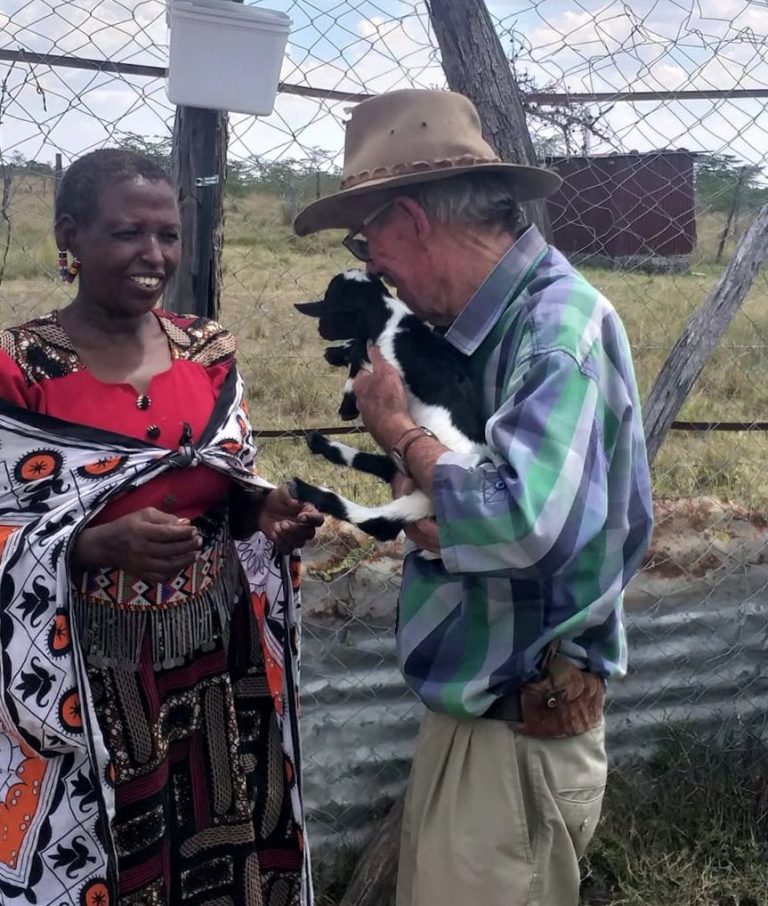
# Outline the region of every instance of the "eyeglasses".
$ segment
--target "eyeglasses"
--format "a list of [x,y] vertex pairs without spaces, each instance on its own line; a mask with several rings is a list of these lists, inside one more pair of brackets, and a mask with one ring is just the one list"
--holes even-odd
[[345,248],[359,261],[367,263],[371,261],[371,256],[368,241],[361,233],[367,227],[390,207],[394,202],[391,200],[377,208],[363,220],[359,227],[351,231],[343,238],[342,243]]

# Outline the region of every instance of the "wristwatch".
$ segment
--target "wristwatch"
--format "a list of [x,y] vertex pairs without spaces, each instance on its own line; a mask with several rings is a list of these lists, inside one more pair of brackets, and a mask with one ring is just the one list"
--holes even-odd
[[407,478],[413,478],[407,466],[406,457],[407,452],[412,443],[423,436],[435,438],[437,436],[430,430],[422,425],[408,430],[402,435],[392,449],[390,455],[398,471]]

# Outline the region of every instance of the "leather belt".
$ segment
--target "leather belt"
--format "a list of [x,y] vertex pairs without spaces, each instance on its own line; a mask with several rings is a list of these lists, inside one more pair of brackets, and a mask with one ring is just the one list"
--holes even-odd
[[515,690],[495,700],[487,710],[480,717],[516,723],[522,723],[522,712],[521,699],[519,690]]

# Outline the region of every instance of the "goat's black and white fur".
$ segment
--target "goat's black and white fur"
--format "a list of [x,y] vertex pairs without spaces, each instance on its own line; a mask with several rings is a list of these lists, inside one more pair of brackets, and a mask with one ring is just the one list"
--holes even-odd
[[[326,348],[325,359],[333,366],[348,367],[348,377],[339,413],[344,420],[351,420],[359,416],[352,387],[356,373],[370,365],[367,353],[368,341],[378,345],[385,360],[395,367],[404,382],[410,415],[416,424],[429,428],[444,445],[457,452],[481,456],[484,450],[484,423],[478,398],[468,374],[466,358],[437,333],[411,313],[405,305],[390,295],[381,281],[360,271],[348,271],[333,278],[322,300],[295,305],[299,311],[319,319],[318,330],[323,339],[344,343]],[[351,523],[380,540],[391,540],[406,526],[434,513],[429,498],[419,490],[378,507],[364,507],[342,497],[329,489],[311,485],[297,478],[290,484],[296,499],[311,503],[322,512]],[[351,467],[389,482],[398,471],[388,455],[366,453],[329,439],[315,431],[308,439],[309,449],[334,463]]]

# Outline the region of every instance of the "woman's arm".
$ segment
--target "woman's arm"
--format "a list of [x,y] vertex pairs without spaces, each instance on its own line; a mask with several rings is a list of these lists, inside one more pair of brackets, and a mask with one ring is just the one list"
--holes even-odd
[[297,547],[301,547],[315,535],[317,528],[323,524],[324,517],[311,506],[295,500],[291,496],[286,485],[265,491],[248,489],[234,485],[229,497],[230,513],[230,532],[235,539],[243,539],[259,531],[264,533],[282,553],[288,553]]

